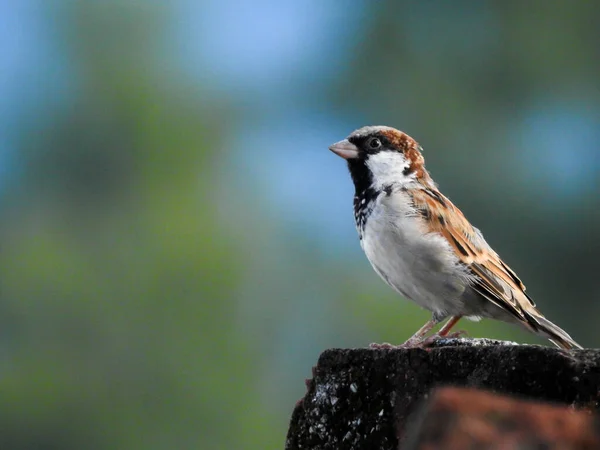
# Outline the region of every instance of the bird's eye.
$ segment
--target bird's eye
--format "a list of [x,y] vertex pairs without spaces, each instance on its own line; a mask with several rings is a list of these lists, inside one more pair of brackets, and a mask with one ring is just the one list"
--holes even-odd
[[380,139],[376,138],[372,138],[368,140],[367,144],[370,149],[375,150],[379,149],[382,145]]

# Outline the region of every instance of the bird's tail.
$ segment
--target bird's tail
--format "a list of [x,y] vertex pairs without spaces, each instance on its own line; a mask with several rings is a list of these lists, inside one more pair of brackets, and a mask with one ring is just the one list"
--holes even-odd
[[565,331],[544,317],[541,313],[533,314],[526,312],[526,315],[532,327],[538,333],[542,334],[558,347],[565,349],[582,349],[583,347],[576,343]]

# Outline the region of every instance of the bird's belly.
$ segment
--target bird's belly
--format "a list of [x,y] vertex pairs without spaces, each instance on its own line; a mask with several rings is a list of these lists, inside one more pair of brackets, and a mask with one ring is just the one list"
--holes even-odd
[[441,315],[458,314],[462,308],[462,296],[468,284],[463,268],[459,265],[457,257],[443,237],[433,233],[426,234],[419,228],[420,224],[415,217],[406,217],[400,220],[396,218],[393,222],[387,221],[385,216],[374,214],[366,224],[361,245],[374,269],[389,285],[405,297],[427,309]]

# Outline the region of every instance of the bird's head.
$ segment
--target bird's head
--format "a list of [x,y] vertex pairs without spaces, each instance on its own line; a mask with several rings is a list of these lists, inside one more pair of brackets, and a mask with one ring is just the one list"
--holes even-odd
[[378,189],[389,185],[408,184],[417,180],[429,177],[425,169],[421,146],[412,138],[405,133],[387,126],[366,126],[353,132],[345,139],[330,146],[330,150],[339,156],[347,160],[348,166],[355,185],[366,185]]

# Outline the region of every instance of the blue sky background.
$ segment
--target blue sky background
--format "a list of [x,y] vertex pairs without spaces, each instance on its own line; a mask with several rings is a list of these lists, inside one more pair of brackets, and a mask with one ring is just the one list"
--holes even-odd
[[[322,156],[327,143],[337,140],[362,123],[370,123],[361,111],[325,108],[318,101],[319,95],[326,95],[329,84],[348,69],[354,47],[359,43],[370,19],[362,2],[354,2],[351,8],[341,8],[334,2],[304,1],[279,3],[270,1],[246,2],[235,0],[197,2],[180,0],[174,6],[165,55],[193,81],[211,86],[210,96],[224,93],[242,114],[250,112],[251,120],[240,125],[230,138],[230,163],[260,181],[266,197],[295,221],[311,219],[328,240],[339,235],[336,231],[347,224],[347,205],[336,204],[329,218],[324,217],[332,206],[320,192],[330,192],[337,198],[347,196],[351,190],[339,162],[332,158],[323,158],[315,165],[315,154]],[[3,57],[0,61],[0,93],[4,100],[0,112],[0,173],[4,181],[18,171],[20,161],[15,132],[24,116],[31,117],[40,114],[77,93],[77,74],[60,44],[57,29],[60,25],[60,3],[47,4],[34,0],[0,2],[0,39]],[[528,188],[550,190],[553,195],[568,197],[580,195],[593,187],[600,165],[596,144],[600,114],[596,103],[585,98],[588,86],[578,86],[579,92],[553,92],[532,102],[515,119],[516,141],[531,151],[524,156],[526,163],[538,166],[537,175],[528,182]],[[465,15],[463,10],[446,5],[444,13],[431,14],[430,6],[415,7],[415,17],[406,23],[409,46],[416,52],[434,57],[437,50],[436,36],[419,25],[421,19],[432,15],[432,28],[444,28],[456,50],[474,57],[483,56],[496,41],[497,29],[493,14],[484,7],[474,8]],[[259,161],[246,147],[261,148],[263,155]],[[143,3],[128,2],[144,9]],[[250,110],[259,110],[260,114],[253,115]]]

